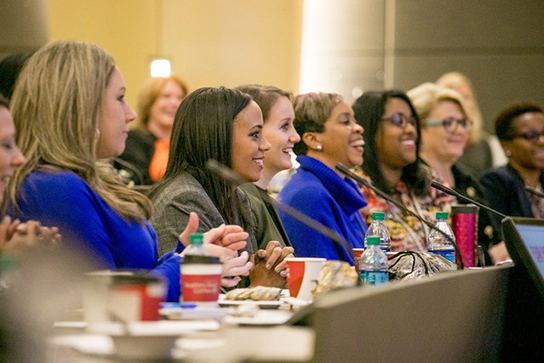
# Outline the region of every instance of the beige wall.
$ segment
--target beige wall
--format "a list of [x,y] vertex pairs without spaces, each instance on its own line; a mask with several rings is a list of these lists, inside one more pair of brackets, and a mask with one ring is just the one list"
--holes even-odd
[[231,87],[246,83],[270,84],[296,92],[298,88],[301,28],[302,24],[302,0],[78,0],[49,0],[50,33],[51,40],[70,39],[91,42],[105,48],[113,55],[123,74],[127,85],[127,100],[134,108],[137,91],[141,84],[149,76],[149,61],[156,56],[167,56],[172,62],[172,70],[186,79],[191,91],[200,87],[225,85]]

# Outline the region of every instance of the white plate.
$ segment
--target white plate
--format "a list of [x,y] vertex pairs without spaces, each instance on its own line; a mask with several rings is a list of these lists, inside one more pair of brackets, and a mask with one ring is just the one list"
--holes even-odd
[[225,300],[225,295],[219,295],[218,305],[223,307],[236,306],[257,306],[263,309],[276,309],[280,307],[284,302],[280,300],[276,301],[265,301],[243,300]]
[[228,315],[224,320],[224,323],[237,325],[248,326],[265,326],[280,325],[285,323],[291,318],[293,314],[287,311],[279,310],[270,311],[264,310],[260,310],[255,316],[248,317],[242,316],[241,317]]

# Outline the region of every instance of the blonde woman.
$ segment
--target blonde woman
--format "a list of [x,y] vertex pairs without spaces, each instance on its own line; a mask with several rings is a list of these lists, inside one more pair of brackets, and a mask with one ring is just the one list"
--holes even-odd
[[462,97],[465,102],[467,115],[474,124],[470,131],[465,151],[459,161],[473,177],[478,177],[483,171],[492,167],[501,166],[507,164],[507,159],[496,136],[487,134],[483,129],[484,125],[482,117],[470,79],[462,73],[456,72],[450,72],[443,75],[436,81],[436,85],[448,88],[457,91]]
[[[482,189],[478,181],[465,172],[462,166],[455,164],[463,154],[464,148],[473,126],[469,111],[461,95],[456,91],[430,83],[425,83],[407,92],[422,122],[422,147],[420,153],[421,159],[431,167],[433,172],[440,182],[456,190],[461,194],[485,204],[485,197]],[[480,209],[478,221],[478,243],[487,251],[490,246],[500,242],[500,235],[492,217],[487,211]],[[466,204],[465,200],[456,200],[461,204]]]
[[114,159],[114,167],[127,171],[132,181],[136,184],[150,185],[160,179],[164,173],[168,161],[170,137],[176,112],[182,100],[188,93],[188,88],[184,81],[177,74],[166,77],[149,78],[143,85],[138,96],[138,116],[133,130],[129,131],[125,149],[118,159]]
[[[158,258],[156,233],[147,221],[150,216],[151,204],[146,197],[124,186],[110,167],[98,160],[119,155],[123,152],[129,124],[137,116],[124,100],[126,90],[123,78],[112,57],[99,47],[86,43],[59,41],[45,46],[31,57],[19,77],[11,105],[15,124],[18,131],[16,140],[27,160],[26,164],[16,171],[8,184],[7,213],[22,220],[37,219],[46,225],[57,226],[66,243],[80,245],[82,250],[97,258],[106,269],[144,269],[163,276],[168,283],[168,300],[178,300],[180,292],[179,257],[173,254],[184,249],[179,240],[176,249]],[[188,233],[196,230],[198,223],[193,215],[180,239],[187,244]],[[216,230],[212,239],[218,238],[227,244],[226,238],[230,238],[223,225],[222,230]],[[248,268],[252,265],[237,257],[230,260]],[[234,236],[242,239],[247,235],[240,233]]]

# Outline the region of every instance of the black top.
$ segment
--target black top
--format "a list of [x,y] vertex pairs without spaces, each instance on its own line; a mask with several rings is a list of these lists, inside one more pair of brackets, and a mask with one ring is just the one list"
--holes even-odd
[[153,134],[139,130],[129,130],[124,152],[117,158],[113,158],[113,165],[116,169],[125,171],[128,175],[128,179],[133,181],[137,185],[152,185],[153,183],[149,174],[149,169],[155,150],[155,143],[157,139]]
[[[535,218],[531,208],[531,202],[525,190],[525,183],[517,171],[508,163],[506,166],[495,168],[483,174],[480,181],[484,189],[486,198],[489,206],[508,216]],[[544,186],[544,174],[541,170],[540,183]],[[501,217],[497,217],[498,222]]]

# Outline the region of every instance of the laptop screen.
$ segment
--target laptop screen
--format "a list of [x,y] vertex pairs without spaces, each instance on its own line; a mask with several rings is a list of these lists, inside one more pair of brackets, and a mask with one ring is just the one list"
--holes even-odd
[[544,226],[527,225],[517,224],[516,228],[530,255],[531,255],[532,259],[540,273],[541,276],[544,276]]
[[539,292],[544,298],[544,220],[540,220],[527,218],[516,218],[510,217],[503,220],[502,225],[504,239],[509,253],[515,265],[523,267],[525,271],[529,274],[530,279]]

